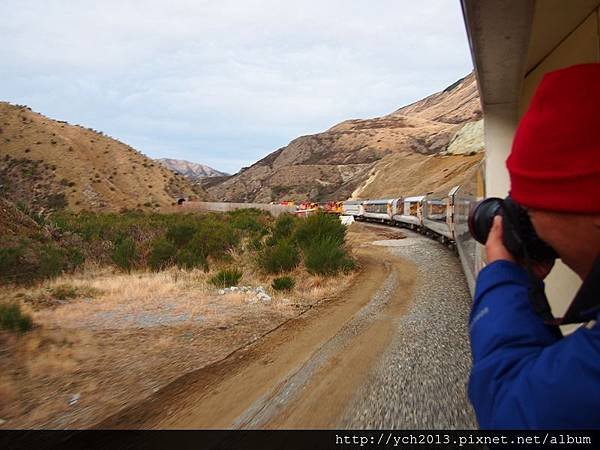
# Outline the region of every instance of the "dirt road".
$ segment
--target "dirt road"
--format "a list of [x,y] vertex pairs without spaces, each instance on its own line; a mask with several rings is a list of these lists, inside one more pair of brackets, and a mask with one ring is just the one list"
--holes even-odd
[[417,272],[414,264],[398,257],[380,247],[372,245],[374,240],[398,237],[398,232],[356,224],[356,231],[349,233],[363,270],[351,288],[341,287],[338,297],[319,304],[298,317],[286,322],[256,343],[236,351],[221,361],[186,375],[167,386],[145,401],[127,408],[99,424],[103,428],[323,428],[337,426],[345,408],[365,381],[373,365],[395,335],[399,318],[409,309]]
[[146,400],[127,408],[99,424],[103,428],[284,428],[476,428],[475,417],[467,399],[465,388],[470,367],[470,357],[466,326],[470,299],[458,258],[445,247],[416,233],[357,223],[349,234],[362,268],[361,272],[349,288],[340,286],[339,296],[319,303],[298,316],[285,322],[258,341],[234,352],[224,359],[188,374],[168,385]]

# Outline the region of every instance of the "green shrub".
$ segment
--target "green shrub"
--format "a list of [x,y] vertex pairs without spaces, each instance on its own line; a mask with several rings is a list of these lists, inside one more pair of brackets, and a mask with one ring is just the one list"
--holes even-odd
[[284,239],[279,241],[275,245],[265,247],[259,254],[258,259],[258,263],[262,270],[268,273],[279,273],[289,271],[297,267],[300,261],[300,254],[298,249],[290,239]]
[[120,268],[128,272],[130,272],[137,260],[136,249],[135,244],[132,238],[127,237],[118,239],[114,247],[112,255],[112,261]]
[[[9,247],[0,248],[0,283],[27,283],[46,278],[51,278],[60,275],[63,271],[72,270],[79,266],[83,261],[83,255],[74,247],[68,247],[64,248],[52,243],[43,244],[33,239],[22,239],[18,245]],[[41,239],[45,239],[42,235]]]
[[207,258],[205,254],[193,248],[186,248],[178,251],[176,258],[176,263],[179,268],[190,269],[202,267],[206,272],[209,268]]
[[18,272],[20,259],[22,258],[24,251],[24,244],[16,247],[10,247],[0,248],[0,281],[10,282],[15,281],[19,276]]
[[334,242],[339,246],[343,245],[345,240],[346,228],[336,216],[323,213],[307,216],[304,220],[301,220],[294,234],[294,238],[301,248],[305,249],[317,242],[325,239]]
[[229,213],[231,226],[236,229],[252,235],[262,236],[266,234],[267,232],[266,222],[270,216],[264,212],[254,208],[244,209],[235,210]]
[[210,278],[209,282],[217,287],[228,287],[235,286],[239,282],[243,275],[241,271],[237,269],[226,269],[218,272],[217,274]]
[[284,277],[275,278],[272,282],[271,286],[274,290],[279,291],[288,291],[293,289],[295,285],[295,281],[293,278],[288,276],[284,276]]
[[148,262],[148,264],[152,270],[159,271],[168,267],[174,263],[174,259],[177,253],[177,249],[173,243],[164,238],[158,238],[153,242]]
[[341,271],[351,270],[354,266],[354,262],[348,256],[344,248],[340,246],[337,240],[331,237],[327,237],[316,241],[304,250],[304,263],[309,273],[324,275],[334,275]]
[[289,214],[284,214],[279,216],[275,223],[270,237],[267,242],[268,245],[275,245],[279,241],[283,239],[287,239],[291,237],[296,227],[297,222],[297,218]]
[[252,250],[257,251],[261,250],[263,247],[263,241],[261,237],[256,237],[252,239],[251,239],[248,244],[248,248]]
[[10,304],[0,304],[0,329],[24,332],[29,330],[32,328],[33,324],[32,320],[30,316],[22,312],[19,305],[15,303]]
[[188,244],[189,247],[194,249],[195,252],[200,252],[205,255],[218,259],[225,257],[229,250],[233,249],[239,241],[239,237],[233,229],[225,223],[212,219],[208,219],[199,223],[197,231],[194,236]]
[[197,231],[197,227],[190,223],[184,223],[180,224],[174,224],[167,230],[166,234],[166,238],[173,243],[179,248],[187,244],[194,236]]
[[40,254],[39,277],[44,278],[56,277],[62,272],[65,264],[65,256],[62,249],[50,245],[46,245],[41,248]]
[[104,213],[82,212],[77,214],[71,213],[57,213],[52,216],[52,221],[55,226],[63,231],[77,234],[83,238],[86,242],[103,241],[113,241],[125,237],[131,237],[136,241],[140,241],[142,237],[156,230],[163,228],[167,215],[161,218],[156,215],[148,215],[135,211],[129,211],[122,213]]

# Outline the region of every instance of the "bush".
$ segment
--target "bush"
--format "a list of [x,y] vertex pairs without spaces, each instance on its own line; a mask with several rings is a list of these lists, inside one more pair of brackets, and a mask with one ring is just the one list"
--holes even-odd
[[41,248],[40,258],[39,277],[45,278],[56,277],[61,273],[65,264],[65,256],[63,251],[56,247],[50,245],[46,245]]
[[232,249],[237,245],[239,238],[233,229],[225,223],[210,219],[199,223],[197,231],[188,244],[190,248],[194,249],[193,251],[218,259],[222,258]]
[[309,216],[300,222],[294,234],[294,238],[301,248],[305,249],[322,240],[327,240],[333,242],[339,246],[343,246],[345,239],[346,228],[336,216],[330,215],[323,213],[317,213],[317,214]]
[[[76,269],[83,261],[83,255],[74,247],[68,247],[64,248],[52,243],[44,244],[32,239],[22,239],[19,244],[8,247],[0,248],[0,283],[29,283],[41,279],[54,277],[60,275],[63,271]],[[38,239],[45,239],[43,235]]]
[[168,229],[166,234],[166,238],[173,243],[179,248],[187,244],[194,236],[197,230],[197,227],[190,223],[184,223],[182,224],[177,224],[173,225]]
[[155,271],[159,271],[168,267],[174,263],[174,259],[177,253],[177,249],[174,244],[169,241],[165,238],[158,238],[153,242],[148,263],[151,269]]
[[[228,215],[224,214],[208,214],[204,215],[192,214],[171,214],[145,213],[141,211],[125,211],[118,214],[84,212],[76,214],[63,212],[52,215],[52,224],[65,235],[76,235],[73,239],[81,238],[85,241],[83,245],[79,244],[87,258],[100,264],[113,263],[127,270],[137,267],[148,267],[156,271],[175,264],[181,267],[188,268],[201,266],[207,269],[207,262],[210,258],[219,259],[227,259],[230,251],[238,245],[240,238],[240,231],[234,228]],[[106,252],[108,241],[113,243],[110,252]],[[126,240],[130,238],[134,245],[133,250]],[[257,219],[268,221],[268,217],[262,216]]]
[[8,282],[15,281],[19,276],[18,269],[20,260],[23,255],[23,245],[15,247],[0,248],[0,281],[4,281]]
[[279,241],[283,239],[287,239],[291,237],[293,233],[296,226],[297,221],[296,217],[288,214],[280,215],[275,223],[271,235],[267,241],[268,245],[275,245]]
[[74,247],[70,247],[63,251],[64,261],[63,270],[73,270],[80,266],[85,260],[84,256],[79,249]]
[[0,329],[24,332],[29,330],[32,328],[33,324],[32,320],[30,316],[22,312],[19,305],[15,303],[10,304],[0,304]]
[[284,276],[284,277],[275,278],[272,282],[271,286],[274,290],[279,291],[288,291],[293,289],[295,285],[295,281],[293,278],[288,276]]
[[304,263],[309,273],[324,275],[334,275],[341,271],[351,270],[354,266],[354,262],[349,258],[344,248],[340,246],[337,240],[331,237],[327,237],[316,241],[304,250]]
[[210,278],[209,282],[217,287],[228,287],[235,286],[239,282],[242,277],[242,272],[237,269],[226,269],[220,271],[214,276]]
[[135,244],[132,238],[128,237],[124,238],[121,238],[116,241],[115,244],[112,255],[112,261],[120,268],[128,272],[130,272],[137,260]]
[[258,259],[258,263],[262,270],[268,273],[279,273],[289,271],[297,267],[300,261],[300,254],[298,249],[290,239],[278,241],[275,245],[265,247],[259,254]]
[[257,251],[261,250],[263,247],[263,241],[261,237],[256,237],[252,239],[251,239],[248,244],[248,248],[252,250]]
[[256,236],[263,236],[267,233],[267,229],[264,223],[268,220],[269,216],[264,212],[254,208],[244,209],[235,210],[229,213],[231,226],[236,229]]
[[201,252],[193,248],[186,248],[179,251],[176,256],[176,263],[179,268],[187,269],[191,269],[201,267],[207,272],[209,268],[208,263],[206,255]]

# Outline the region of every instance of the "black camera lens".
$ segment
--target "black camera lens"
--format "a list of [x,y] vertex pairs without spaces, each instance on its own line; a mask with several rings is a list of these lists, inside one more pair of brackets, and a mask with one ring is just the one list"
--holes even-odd
[[558,255],[555,250],[538,236],[528,213],[525,209],[508,196],[503,203],[503,215],[505,218],[506,225],[504,225],[503,241],[510,252],[518,258],[527,256],[536,261],[546,261],[558,258]]
[[557,258],[557,253],[537,235],[527,211],[517,203],[510,196],[505,199],[491,197],[476,203],[469,212],[468,224],[469,230],[474,239],[480,243],[485,244],[493,224],[494,216],[499,215],[503,216],[503,232],[502,239],[505,246],[512,255],[519,260],[527,257],[537,261],[545,261]]
[[475,240],[482,244],[486,243],[493,222],[494,216],[501,214],[503,200],[495,197],[491,197],[475,203],[469,211],[468,224],[469,231]]

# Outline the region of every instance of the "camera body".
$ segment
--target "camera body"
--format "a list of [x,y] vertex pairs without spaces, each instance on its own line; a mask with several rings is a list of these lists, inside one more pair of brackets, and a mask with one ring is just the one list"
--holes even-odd
[[504,199],[493,197],[485,199],[475,204],[470,210],[468,221],[469,230],[474,239],[485,245],[492,226],[494,217],[500,214],[503,218],[503,242],[508,251],[519,261],[530,259],[534,261],[546,261],[558,258],[556,251],[538,236],[526,210],[509,196]]

